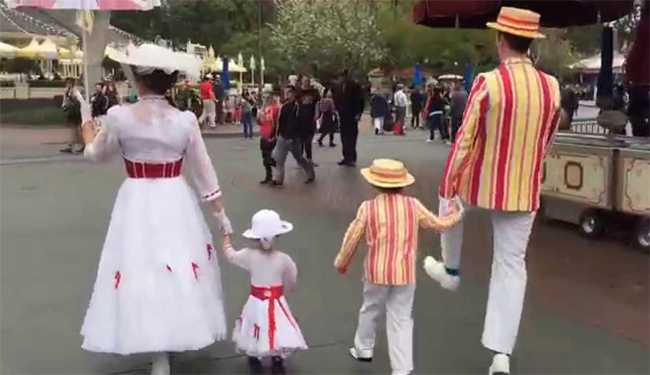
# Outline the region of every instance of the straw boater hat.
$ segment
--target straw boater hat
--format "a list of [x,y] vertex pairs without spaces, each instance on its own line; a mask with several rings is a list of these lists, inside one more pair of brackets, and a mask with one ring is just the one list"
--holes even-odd
[[540,14],[527,10],[510,7],[502,7],[499,14],[496,22],[487,22],[487,27],[506,33],[511,34],[530,39],[537,39],[546,38],[546,35],[539,32],[540,22]]
[[362,176],[371,184],[378,187],[387,188],[399,188],[408,186],[414,183],[415,179],[411,174],[409,174],[403,163],[392,159],[376,159],[370,168],[365,168],[361,170]]
[[243,233],[243,236],[250,239],[254,239],[258,240],[263,239],[271,239],[275,236],[289,232],[293,229],[293,225],[286,221],[281,220],[279,214],[272,210],[264,209],[257,212],[252,219],[251,228],[247,230]]
[[153,44],[143,44],[137,47],[131,44],[125,50],[117,51],[118,50],[109,51],[108,57],[121,64],[132,66],[138,74],[150,74],[155,70],[162,70],[167,74],[171,74],[177,71],[193,78],[199,78],[202,62],[198,57],[184,53],[175,52],[169,49]]

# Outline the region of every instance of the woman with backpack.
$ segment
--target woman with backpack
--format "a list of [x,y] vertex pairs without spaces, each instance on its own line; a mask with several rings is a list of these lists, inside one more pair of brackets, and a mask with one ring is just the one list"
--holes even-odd
[[67,126],[71,129],[70,141],[67,148],[61,150],[59,152],[76,154],[84,152],[83,142],[81,138],[80,125],[81,127],[81,111],[80,113],[81,104],[78,100],[76,94],[78,91],[76,87],[76,81],[72,78],[66,78],[66,90],[63,99],[62,108],[65,114]]

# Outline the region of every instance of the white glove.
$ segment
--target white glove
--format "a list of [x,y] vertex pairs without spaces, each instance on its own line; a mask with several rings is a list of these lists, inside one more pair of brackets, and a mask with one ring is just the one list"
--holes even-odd
[[439,203],[440,201],[439,210],[439,216],[446,216],[448,215],[449,207],[450,203],[454,202],[457,204],[458,208],[458,212],[462,217],[464,213],[464,210],[463,205],[461,199],[457,196],[452,197],[454,198],[448,199],[441,197],[439,197]]
[[80,105],[80,112],[82,120],[82,124],[92,120],[92,111],[89,102],[85,100],[79,91],[75,90],[74,94],[77,100],[79,101]]
[[228,235],[233,233],[233,229],[230,221],[226,215],[225,213],[225,209],[223,209],[219,212],[212,213],[214,217],[216,217],[219,223],[219,226],[221,230],[224,235]]

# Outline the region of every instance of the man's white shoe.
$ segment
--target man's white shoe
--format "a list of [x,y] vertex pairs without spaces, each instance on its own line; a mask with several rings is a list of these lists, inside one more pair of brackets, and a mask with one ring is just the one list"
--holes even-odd
[[426,256],[424,260],[424,270],[431,278],[435,280],[440,284],[442,288],[452,291],[457,290],[460,282],[459,276],[449,275],[447,272],[443,263],[438,261],[434,258],[430,256]]
[[151,375],[170,375],[170,369],[169,358],[167,353],[159,353],[155,355],[153,361]]
[[489,375],[505,375],[510,374],[509,356],[504,354],[496,354],[493,359],[493,361],[489,369]]

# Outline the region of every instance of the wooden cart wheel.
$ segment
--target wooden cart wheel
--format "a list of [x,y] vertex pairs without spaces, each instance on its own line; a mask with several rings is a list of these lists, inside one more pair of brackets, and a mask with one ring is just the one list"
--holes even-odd
[[641,249],[644,253],[650,253],[650,218],[644,217],[638,220],[636,224],[632,239],[634,245]]
[[591,209],[586,211],[581,215],[579,224],[579,228],[580,232],[583,236],[587,238],[594,239],[600,237],[604,233],[606,225],[605,219],[605,215],[601,212],[597,210]]

